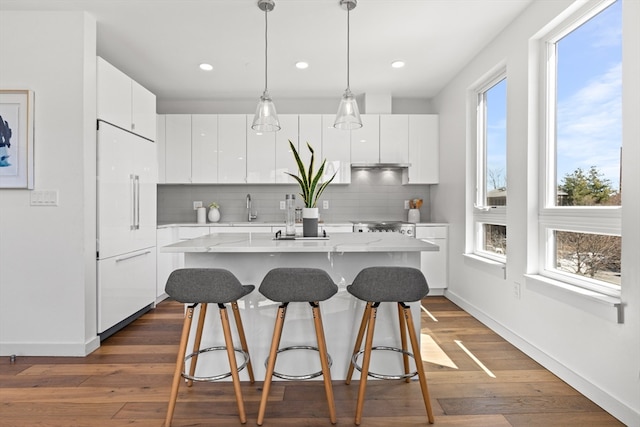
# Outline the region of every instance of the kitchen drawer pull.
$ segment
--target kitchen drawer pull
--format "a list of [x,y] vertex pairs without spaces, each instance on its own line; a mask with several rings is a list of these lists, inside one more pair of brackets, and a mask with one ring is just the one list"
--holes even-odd
[[143,252],[126,256],[122,257],[116,259],[115,262],[119,262],[134,258],[149,254],[152,252],[148,250],[148,251]]

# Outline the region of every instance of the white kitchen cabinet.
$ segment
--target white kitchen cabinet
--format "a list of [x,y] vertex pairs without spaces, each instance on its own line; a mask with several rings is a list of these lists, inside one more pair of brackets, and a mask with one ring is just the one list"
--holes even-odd
[[323,158],[327,161],[323,178],[323,181],[330,179],[333,174],[337,173],[332,183],[341,183],[343,184],[351,182],[351,166],[350,131],[334,128],[335,115],[322,115],[322,148]]
[[319,114],[302,114],[298,116],[299,124],[299,138],[298,151],[304,165],[308,167],[311,155],[306,143],[309,143],[314,151],[314,161],[316,170],[323,158],[322,145],[322,116]]
[[246,183],[275,183],[276,171],[276,136],[277,132],[259,132],[252,129],[251,124],[253,119],[253,115],[246,115],[247,128],[246,135],[247,158],[246,165]]
[[192,172],[191,165],[192,158],[191,141],[191,115],[187,114],[170,114],[165,116],[165,165],[166,183],[174,184],[191,183],[191,176]]
[[101,57],[97,57],[97,118],[104,121],[153,141],[156,139],[156,96],[133,80]]
[[245,183],[247,167],[246,160],[247,147],[246,143],[247,133],[247,120],[245,114],[227,114],[218,116],[218,154],[219,158],[218,167],[218,183]]
[[430,295],[442,295],[447,286],[448,252],[448,226],[431,226],[418,224],[416,227],[416,238],[435,244],[439,246],[439,251],[430,251],[421,253],[421,269],[427,280],[430,290]]
[[199,114],[191,116],[191,183],[218,183],[218,115],[212,114]]
[[166,183],[166,136],[165,131],[166,115],[157,115],[156,120],[156,140],[158,163],[158,183],[162,184]]
[[380,163],[409,163],[409,126],[408,115],[404,114],[385,114],[380,116],[379,122],[380,128]]
[[276,172],[275,177],[275,183],[296,183],[295,179],[285,173],[288,172],[297,175],[298,168],[290,148],[289,139],[298,150],[299,145],[298,140],[298,115],[292,114],[286,114],[284,115],[279,115],[279,119],[281,127],[280,131],[275,132],[275,160],[276,164],[275,169]]
[[361,117],[363,124],[362,128],[351,130],[350,134],[351,146],[351,163],[378,163],[380,160],[380,148],[379,115],[371,115],[363,114]]
[[404,183],[413,184],[429,184],[438,183],[439,179],[439,116],[431,114],[408,115],[409,133],[409,161],[411,165],[408,169],[408,180]]

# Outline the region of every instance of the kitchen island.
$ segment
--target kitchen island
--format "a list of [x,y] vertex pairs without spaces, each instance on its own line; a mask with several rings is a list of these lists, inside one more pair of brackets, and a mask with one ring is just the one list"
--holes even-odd
[[[225,268],[234,273],[243,284],[255,284],[256,290],[238,302],[257,380],[263,380],[265,371],[264,361],[268,354],[278,303],[266,299],[258,291],[261,280],[270,269],[278,267],[311,267],[324,269],[339,287],[338,293],[321,305],[328,351],[333,359],[332,379],[344,379],[350,362],[350,356],[365,304],[352,296],[345,290],[361,269],[371,266],[407,266],[420,268],[420,253],[424,251],[438,251],[437,245],[396,233],[338,233],[323,239],[276,240],[271,233],[214,233],[163,247],[162,252],[185,253],[185,267]],[[315,336],[309,304],[291,303],[288,309],[280,347],[295,345],[315,345]],[[291,375],[318,371],[321,367],[316,353],[309,351],[293,351],[279,354],[276,370]],[[379,321],[376,325],[375,340],[376,345],[399,346],[398,317],[395,304],[382,304],[378,312]],[[202,340],[202,347],[220,345],[223,341],[217,310],[212,307],[208,313]],[[221,372],[220,366],[227,366],[225,352],[211,352],[199,358],[198,373],[210,375]],[[398,372],[402,369],[401,358],[392,355],[376,356],[371,365],[371,371],[382,373]],[[420,325],[420,304],[411,303],[415,326]],[[241,378],[249,378],[243,370]],[[239,343],[236,335],[233,342]]]

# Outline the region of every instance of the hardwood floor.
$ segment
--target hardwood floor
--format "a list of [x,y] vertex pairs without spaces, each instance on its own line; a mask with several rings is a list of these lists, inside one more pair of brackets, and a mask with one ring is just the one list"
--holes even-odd
[[[182,305],[166,300],[152,311],[106,340],[96,352],[84,358],[58,357],[18,357],[12,364],[7,356],[0,359],[0,426],[13,427],[40,426],[90,427],[115,426],[159,427],[163,425],[182,321]],[[443,297],[429,297],[423,301],[422,326],[423,356],[437,426],[501,427],[506,426],[622,426],[620,422]],[[369,381],[362,427],[428,426],[418,382],[408,384],[398,381]],[[273,383],[264,426],[330,426],[322,381],[290,382],[277,381]],[[181,387],[172,426],[239,426],[234,393],[230,382],[196,383],[192,388]],[[357,381],[348,386],[341,381],[333,381],[339,425],[352,425],[356,401]],[[243,388],[248,420],[246,425],[255,425],[261,390],[261,381],[251,385],[247,382]],[[486,371],[474,361],[473,356],[483,365]]]

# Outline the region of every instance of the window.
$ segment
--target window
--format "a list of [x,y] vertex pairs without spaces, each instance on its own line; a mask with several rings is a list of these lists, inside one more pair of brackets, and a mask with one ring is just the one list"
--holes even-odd
[[499,74],[485,81],[476,91],[477,100],[476,135],[477,147],[476,160],[476,196],[474,210],[474,254],[500,262],[506,262],[507,244],[506,212],[507,200],[506,114],[506,92],[507,82],[504,69]]
[[551,278],[613,296],[618,296],[620,289],[620,243],[622,187],[620,181],[620,161],[622,153],[622,91],[621,82],[622,50],[621,35],[622,29],[621,0],[589,2],[579,13],[548,37],[545,42],[546,90],[545,96],[546,138],[540,219],[540,273]]

